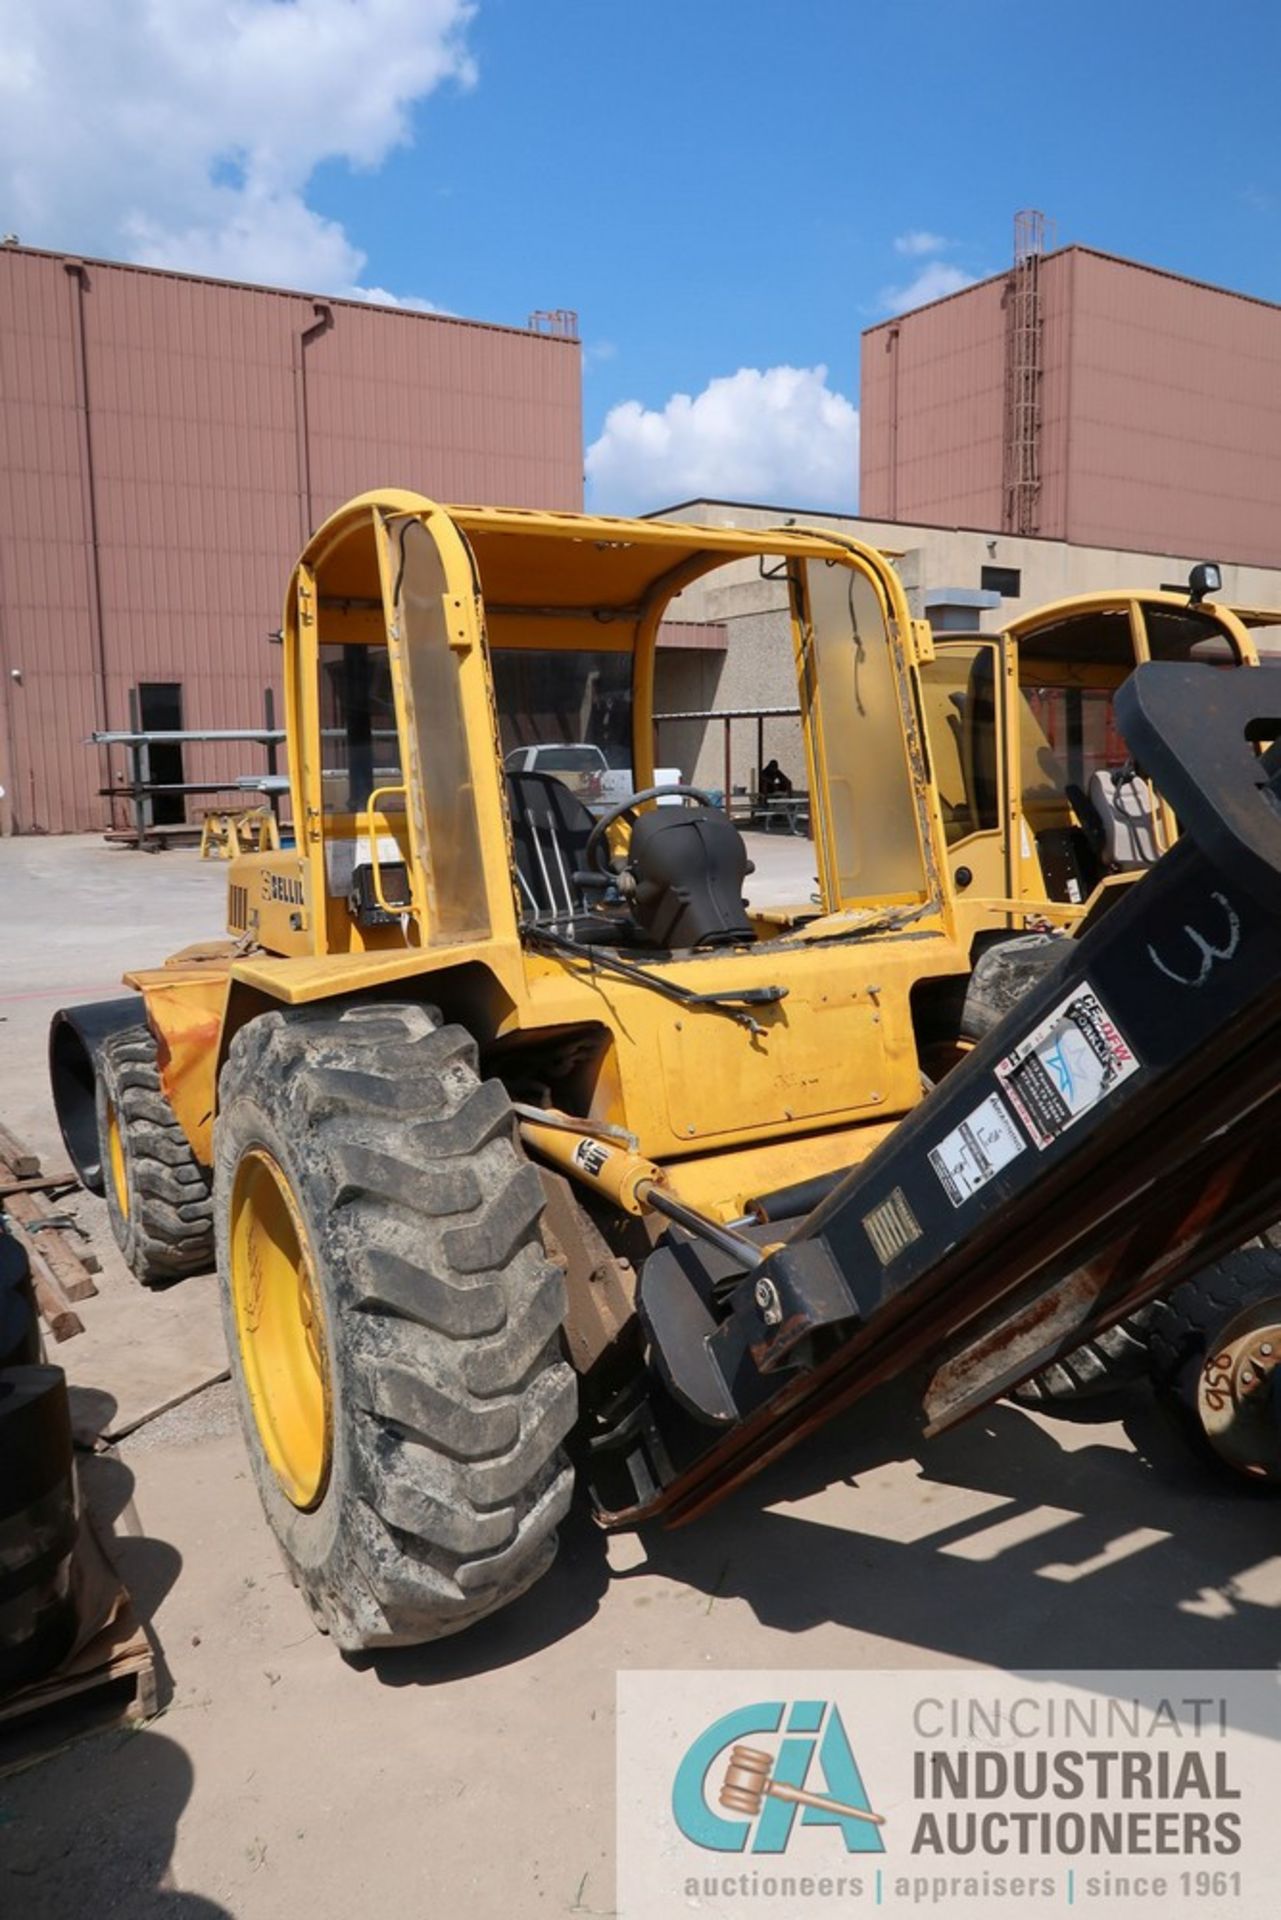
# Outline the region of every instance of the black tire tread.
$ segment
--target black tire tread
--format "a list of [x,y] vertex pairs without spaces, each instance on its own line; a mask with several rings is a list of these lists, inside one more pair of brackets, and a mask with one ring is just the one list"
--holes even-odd
[[1190,1359],[1202,1360],[1212,1339],[1238,1313],[1260,1299],[1281,1294],[1281,1253],[1273,1243],[1236,1250],[1177,1286],[1171,1294],[1153,1303],[1148,1341],[1150,1373],[1158,1392],[1175,1385]]
[[1053,934],[1023,934],[992,941],[977,958],[966,986],[960,1017],[960,1037],[976,1043],[986,1037],[1026,994],[1038,986],[1062,964],[1071,947],[1065,936]]
[[[143,1023],[115,1034],[104,1041],[99,1062],[99,1123],[107,1204],[113,1232],[129,1267],[144,1285],[211,1271],[214,1265],[213,1201],[209,1172],[199,1164],[162,1087],[156,1042],[149,1028]],[[129,1212],[123,1215],[114,1192],[106,1134],[105,1101],[114,1104],[124,1146]]]
[[[315,1565],[300,1548],[311,1516],[284,1510],[244,1401],[227,1287],[223,1304],[250,1450],[270,1521],[316,1620],[346,1650],[428,1641],[460,1630],[523,1593],[549,1567],[572,1492],[572,1471],[562,1448],[578,1410],[576,1378],[561,1354],[564,1276],[545,1256],[540,1234],[542,1182],[519,1151],[511,1106],[501,1084],[480,1080],[471,1036],[418,1005],[356,1004],[269,1012],[250,1023],[233,1039],[219,1092],[223,1117],[248,1099],[286,1127],[317,1261],[324,1269],[330,1353],[344,1410],[335,1444],[347,1465],[334,1547]],[[220,1117],[218,1140],[219,1234],[223,1237],[234,1142]],[[340,1498],[337,1468],[326,1501]]]

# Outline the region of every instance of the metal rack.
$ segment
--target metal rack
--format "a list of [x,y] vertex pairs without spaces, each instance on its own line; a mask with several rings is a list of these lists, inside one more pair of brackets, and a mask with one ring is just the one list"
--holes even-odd
[[[140,727],[137,689],[129,690],[131,729],[96,731],[89,738],[95,747],[122,747],[129,753],[130,777],[127,783],[98,789],[103,797],[128,799],[133,811],[133,827],[125,830],[112,829],[108,837],[128,839],[138,845],[154,847],[181,835],[199,836],[199,827],[186,822],[169,825],[157,824],[154,818],[154,798],[164,795],[186,796],[252,792],[261,794],[278,817],[280,797],[288,783],[278,770],[279,749],[286,739],[285,731],[275,726],[275,701],[273,689],[264,689],[264,726],[244,729],[145,730]],[[154,746],[238,742],[258,744],[265,750],[264,774],[212,781],[155,782],[151,777],[151,751]]]

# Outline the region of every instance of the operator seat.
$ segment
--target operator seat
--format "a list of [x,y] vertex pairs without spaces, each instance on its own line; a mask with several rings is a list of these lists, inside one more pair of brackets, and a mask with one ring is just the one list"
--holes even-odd
[[[635,819],[625,873],[618,878],[629,905],[605,905],[605,883],[583,885],[587,843],[595,825],[591,812],[558,778],[540,772],[509,772],[505,775],[522,917],[588,944],[649,947],[670,950],[751,943],[756,937],[742,895],[744,876],[753,869],[741,834],[720,809],[700,806],[692,811],[660,808]],[[610,888],[611,904],[619,896]]]
[[1140,871],[1152,866],[1160,856],[1155,824],[1152,792],[1148,782],[1130,769],[1103,769],[1092,774],[1089,786],[1089,800],[1102,825],[1104,839],[1103,857],[1108,870],[1116,873]]
[[575,939],[616,939],[626,931],[618,922],[601,913],[597,903],[589,898],[574,878],[584,867],[585,846],[595,823],[590,811],[563,782],[548,774],[535,772],[507,772],[505,779],[513,836],[517,878],[523,914],[538,923],[558,926]]
[[633,879],[633,912],[648,942],[665,950],[693,950],[749,944],[757,938],[743,893],[745,878],[753,869],[742,834],[722,809],[701,805],[688,809],[658,807],[634,821],[627,862]]

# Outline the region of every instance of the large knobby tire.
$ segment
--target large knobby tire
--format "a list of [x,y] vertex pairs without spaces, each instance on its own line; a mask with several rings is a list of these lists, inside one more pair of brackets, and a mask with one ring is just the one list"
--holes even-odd
[[[499,1082],[479,1080],[472,1038],[420,1006],[367,1004],[272,1011],[237,1033],[222,1075],[216,1136],[215,1211],[228,1348],[253,1470],[269,1523],[317,1622],[345,1651],[426,1641],[458,1631],[516,1599],[549,1568],[572,1491],[572,1470],[561,1447],[576,1418],[576,1378],[562,1357],[563,1275],[545,1256],[538,1225],[543,1199],[540,1177],[519,1151],[510,1101]],[[261,1369],[268,1312],[248,1249],[265,1168],[286,1190],[310,1269],[306,1323],[314,1327],[324,1402],[325,1458],[308,1497],[290,1428],[276,1423]]]
[[209,1171],[200,1165],[162,1087],[156,1042],[145,1023],[115,1033],[104,1042],[97,1061],[96,1101],[104,1192],[113,1233],[129,1267],[145,1285],[212,1271],[214,1264],[213,1206]]
[[1065,962],[1072,949],[1069,939],[1059,934],[1034,934],[1005,937],[988,945],[976,959],[966,984],[959,1024],[962,1039],[976,1043],[986,1037],[1029,992],[1051,976]]
[[23,1248],[6,1229],[2,1205],[0,1205],[0,1370],[39,1363],[40,1355],[40,1332],[28,1257]]

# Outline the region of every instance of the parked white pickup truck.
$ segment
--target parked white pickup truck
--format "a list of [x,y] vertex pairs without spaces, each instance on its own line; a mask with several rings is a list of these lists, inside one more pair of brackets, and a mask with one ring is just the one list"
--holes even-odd
[[[543,743],[515,748],[504,757],[504,768],[510,772],[539,772],[557,778],[592,811],[599,813],[625,799],[634,788],[631,768],[610,767],[601,748],[588,743]],[[654,779],[655,785],[676,785],[682,782],[680,768],[657,768]],[[657,804],[680,804],[676,799]]]

